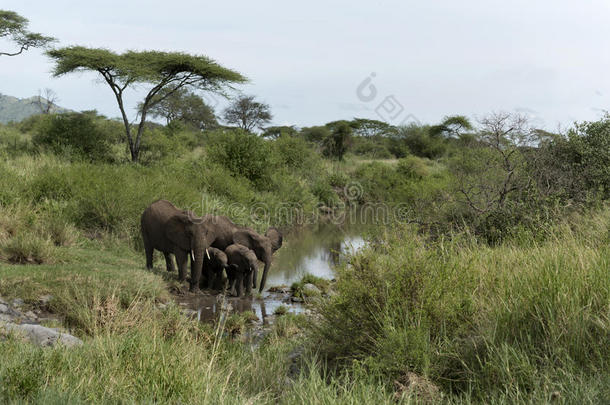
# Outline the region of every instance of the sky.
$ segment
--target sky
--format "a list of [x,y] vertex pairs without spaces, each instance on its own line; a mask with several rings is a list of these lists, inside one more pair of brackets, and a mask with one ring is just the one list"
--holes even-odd
[[[396,125],[409,122],[438,123],[444,116],[460,114],[477,120],[494,111],[516,112],[527,115],[535,126],[549,130],[567,127],[576,121],[598,119],[610,105],[610,8],[608,0],[524,0],[348,1],[174,1],[107,0],[103,2],[2,0],[0,8],[17,12],[30,20],[30,30],[58,38],[57,46],[78,45],[107,48],[114,51],[137,50],[179,51],[208,56],[226,67],[239,71],[250,80],[238,90],[270,105],[275,125],[311,126],[354,117],[380,119]],[[0,93],[22,98],[36,95],[47,87],[57,94],[60,106],[79,111],[95,109],[112,118],[120,114],[110,89],[93,73],[75,74],[53,79],[51,61],[39,50],[31,50],[17,57],[0,57]],[[228,100],[209,94],[204,97],[220,114]],[[144,93],[144,87],[128,94],[127,102],[132,112]],[[0,41],[0,49],[11,48],[8,42]]]

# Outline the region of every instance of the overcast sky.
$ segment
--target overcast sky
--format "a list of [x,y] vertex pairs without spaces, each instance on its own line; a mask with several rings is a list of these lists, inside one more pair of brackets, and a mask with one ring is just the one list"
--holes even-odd
[[[58,46],[77,45],[108,48],[115,51],[151,49],[205,54],[225,66],[239,71],[251,80],[239,89],[271,105],[275,124],[305,126],[354,117],[380,118],[395,124],[412,120],[433,124],[446,115],[461,114],[476,118],[492,111],[518,111],[529,115],[540,128],[556,129],[559,124],[565,127],[574,121],[597,119],[610,105],[610,2],[606,0],[523,0],[363,1],[359,0],[339,1],[162,1],[107,0],[102,2],[56,0],[50,1],[2,0],[1,8],[15,11],[30,20],[30,29],[59,38]],[[20,97],[36,95],[40,89],[51,88],[57,93],[61,106],[76,110],[95,109],[114,118],[120,114],[110,90],[92,74],[72,75],[57,79],[50,77],[52,66],[39,50],[31,50],[21,56],[0,58],[0,93]],[[129,101],[132,107],[137,103],[137,94],[132,94]],[[218,100],[217,113],[226,102]],[[7,42],[0,42],[1,50],[9,46]]]

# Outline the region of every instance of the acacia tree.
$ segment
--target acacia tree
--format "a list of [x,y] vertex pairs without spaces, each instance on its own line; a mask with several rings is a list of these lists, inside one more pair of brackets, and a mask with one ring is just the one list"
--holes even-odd
[[255,101],[254,96],[240,96],[228,107],[224,110],[223,117],[228,124],[234,124],[250,133],[253,129],[261,128],[272,120],[272,115],[270,111],[270,106],[267,104]]
[[442,122],[438,125],[432,126],[429,131],[431,136],[436,136],[441,135],[448,138],[451,137],[459,138],[466,130],[472,130],[473,128],[470,122],[467,117],[459,115],[454,116],[448,116],[444,118]]
[[42,47],[56,40],[53,37],[45,36],[41,34],[28,31],[27,28],[29,22],[27,19],[12,11],[4,10],[0,10],[0,38],[10,37],[10,40],[16,44],[18,49],[13,51],[0,51],[0,55],[9,56],[14,56],[18,55],[32,47]]
[[[222,94],[224,89],[232,84],[246,81],[245,77],[237,72],[223,67],[207,57],[175,52],[145,51],[127,51],[121,55],[105,49],[74,46],[47,51],[47,55],[55,61],[53,75],[57,77],[76,72],[91,71],[99,73],[111,89],[117,101],[125,128],[125,134],[133,162],[138,162],[142,137],[148,112],[154,106],[181,89],[188,89],[210,91]],[[139,118],[135,138],[132,134],[131,127],[124,105],[124,95],[126,90],[141,84],[151,85],[139,108]]]
[[[150,109],[150,114],[154,117],[161,117],[165,119],[167,126],[173,122],[178,121],[195,128],[201,130],[209,129],[217,127],[218,123],[213,109],[205,103],[203,99],[198,95],[185,89],[180,89],[176,90],[172,87],[167,87],[157,95],[162,100],[154,104]],[[168,96],[164,97],[166,93],[173,93]]]

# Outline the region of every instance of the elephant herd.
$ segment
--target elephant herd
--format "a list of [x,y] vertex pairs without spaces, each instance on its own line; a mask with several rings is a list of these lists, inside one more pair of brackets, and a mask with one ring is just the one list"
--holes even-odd
[[146,256],[146,267],[152,269],[154,249],[164,253],[167,271],[174,271],[174,264],[171,255],[175,256],[180,281],[186,281],[187,265],[190,257],[191,276],[190,291],[195,292],[202,288],[212,288],[224,290],[225,286],[223,271],[227,274],[230,292],[240,297],[244,290],[249,294],[256,286],[259,260],[265,264],[258,292],[263,291],[271,262],[272,254],[282,246],[282,234],[274,227],[269,228],[263,236],[252,229],[236,225],[228,217],[209,214],[199,217],[186,210],[181,210],[166,200],[157,200],[145,209],[141,217],[141,229]]

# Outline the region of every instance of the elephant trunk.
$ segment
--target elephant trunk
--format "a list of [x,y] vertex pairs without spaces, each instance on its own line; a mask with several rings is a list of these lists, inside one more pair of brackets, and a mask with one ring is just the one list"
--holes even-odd
[[261,280],[259,287],[259,294],[260,292],[261,294],[265,287],[268,271],[271,264],[271,255],[270,251],[269,253],[266,252],[263,258],[264,266],[263,272]]
[[190,290],[195,291],[199,290],[200,281],[203,269],[203,261],[204,255],[207,250],[205,246],[200,242],[194,241],[192,245],[192,249],[191,254],[193,258],[193,265],[191,271],[191,281]]

